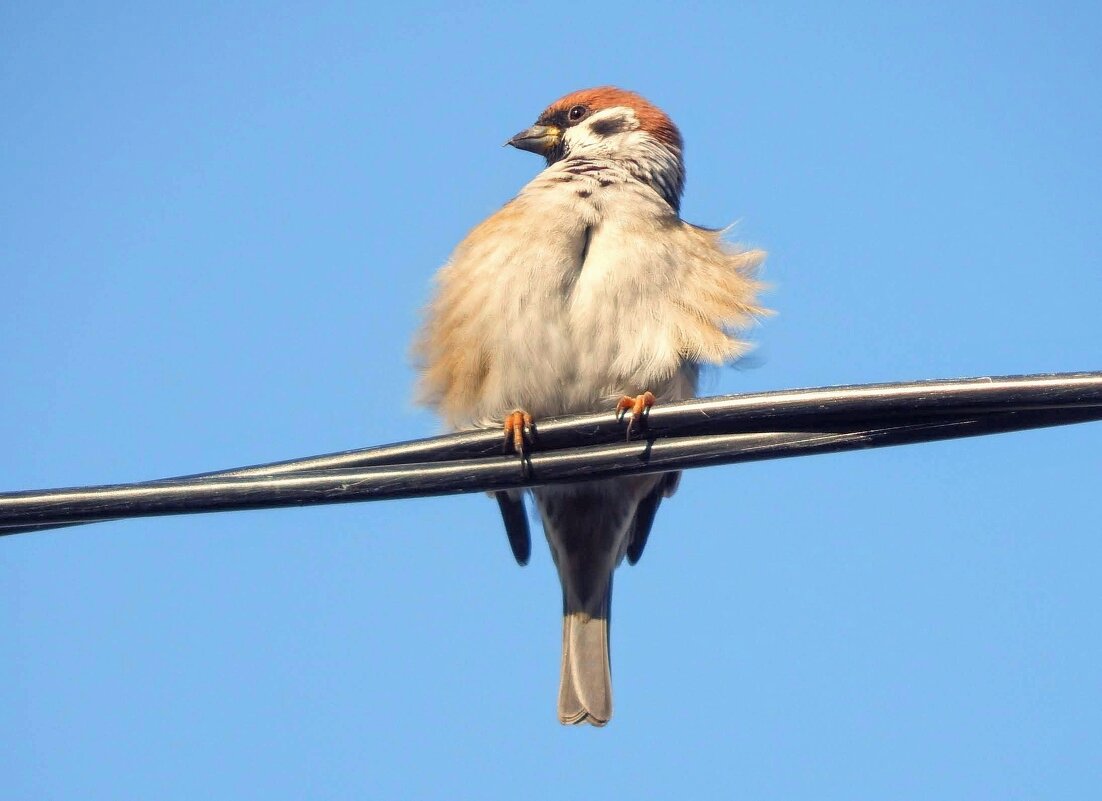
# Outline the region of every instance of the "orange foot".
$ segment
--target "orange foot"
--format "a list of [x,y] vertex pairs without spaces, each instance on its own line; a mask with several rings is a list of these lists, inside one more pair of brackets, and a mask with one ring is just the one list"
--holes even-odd
[[631,418],[627,426],[626,439],[630,440],[637,423],[640,428],[645,424],[645,414],[655,404],[656,399],[653,393],[648,391],[634,397],[623,395],[618,403],[615,410],[618,420],[622,420],[629,409],[631,413]]
[[513,451],[521,457],[525,455],[526,443],[531,442],[534,434],[532,415],[525,411],[518,409],[509,414],[505,417],[503,429],[504,433],[504,439],[503,452],[508,453],[511,445]]

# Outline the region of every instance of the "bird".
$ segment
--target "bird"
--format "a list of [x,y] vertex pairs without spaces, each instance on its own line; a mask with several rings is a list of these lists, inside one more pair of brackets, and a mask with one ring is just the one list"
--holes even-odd
[[[440,269],[413,351],[420,370],[417,397],[453,429],[499,427],[506,448],[520,454],[537,445],[540,418],[605,410],[627,423],[627,437],[643,429],[652,405],[694,397],[702,366],[726,364],[744,354],[749,344],[736,336],[766,312],[757,305],[764,252],[725,242],[724,231],[686,223],[679,215],[685,180],[682,133],[664,111],[636,93],[609,85],[572,92],[551,103],[532,124],[504,144],[545,157],[546,167],[499,210],[471,230]],[[640,558],[660,503],[676,491],[680,473],[659,473],[536,487],[531,492],[563,588],[563,624],[558,717],[563,724],[606,725],[612,716],[609,622],[613,572],[625,557],[632,565]],[[524,490],[494,492],[515,560],[524,565],[531,548]]]

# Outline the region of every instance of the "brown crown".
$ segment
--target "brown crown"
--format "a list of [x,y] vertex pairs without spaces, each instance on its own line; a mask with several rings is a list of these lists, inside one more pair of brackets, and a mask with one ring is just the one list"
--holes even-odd
[[627,107],[633,109],[640,123],[640,127],[671,148],[681,150],[683,145],[680,133],[672,121],[664,112],[637,93],[611,86],[605,86],[576,91],[566,95],[553,103],[543,112],[540,119],[550,119],[560,115],[577,105],[583,105],[592,110],[599,110],[615,107]]

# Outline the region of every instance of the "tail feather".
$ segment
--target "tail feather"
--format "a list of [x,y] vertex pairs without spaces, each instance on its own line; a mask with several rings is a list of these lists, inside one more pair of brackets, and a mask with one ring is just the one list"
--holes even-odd
[[608,723],[612,714],[612,695],[609,652],[610,603],[614,570],[627,551],[639,505],[661,479],[652,475],[537,488],[534,494],[563,589],[563,649],[558,705],[559,720],[565,724],[589,723],[598,727]]
[[589,723],[596,726],[604,726],[612,717],[612,695],[609,650],[609,598],[607,593],[601,614],[595,616],[582,612],[565,612],[563,619],[563,649],[558,711],[560,722],[567,724]]

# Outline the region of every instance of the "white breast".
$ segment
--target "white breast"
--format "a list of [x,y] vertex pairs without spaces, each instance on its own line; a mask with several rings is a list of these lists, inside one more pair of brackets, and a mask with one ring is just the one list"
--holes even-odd
[[437,290],[416,348],[422,365],[420,396],[455,427],[492,424],[514,409],[524,408],[536,418],[612,408],[619,397],[650,390],[662,401],[692,396],[699,363],[721,364],[743,353],[747,346],[729,333],[762,312],[753,301],[759,287],[754,275],[765,254],[725,244],[718,233],[686,224],[658,194],[611,161],[576,159],[560,162],[544,171],[512,201],[470,232],[438,275]]
[[675,338],[662,319],[663,295],[671,291],[676,273],[675,254],[662,242],[662,231],[678,221],[671,208],[652,191],[611,166],[564,181],[551,169],[530,185],[516,202],[523,203],[534,232],[527,244],[507,263],[499,265],[517,294],[505,299],[497,343],[502,358],[488,387],[481,414],[494,420],[513,408],[525,408],[538,417],[612,408],[620,396],[650,390],[665,400],[691,396],[696,368],[686,367]]

